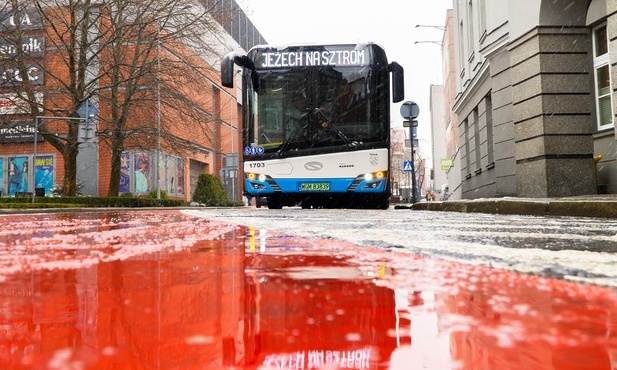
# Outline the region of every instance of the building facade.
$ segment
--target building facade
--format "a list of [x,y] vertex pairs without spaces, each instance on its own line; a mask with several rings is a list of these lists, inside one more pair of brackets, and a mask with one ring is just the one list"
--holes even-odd
[[[222,56],[232,50],[242,51],[266,41],[234,0],[227,0],[213,5],[203,0],[199,6],[215,8],[216,40],[212,47],[213,53],[200,53],[189,45],[170,44],[160,46],[159,59],[172,60],[191,58],[199,70],[178,70],[173,82],[178,91],[189,87],[181,81],[189,76],[199,78],[199,92],[191,103],[199,108],[201,115],[189,117],[181,113],[189,107],[175,106],[169,102],[159,103],[158,114],[155,99],[145,100],[128,114],[127,129],[143,132],[138,139],[127,141],[121,157],[121,172],[119,192],[143,196],[155,190],[164,190],[170,197],[190,200],[200,173],[213,173],[221,176],[231,199],[241,199],[241,182],[238,178],[241,126],[240,103],[237,92],[220,86],[219,63]],[[0,56],[3,62],[0,69],[0,196],[13,196],[25,193],[51,194],[54,188],[62,184],[65,173],[63,155],[52,145],[34,132],[36,127],[45,124],[59,137],[65,137],[71,133],[67,129],[68,117],[32,119],[30,107],[20,99],[25,81],[10,67],[20,48],[29,62],[28,83],[34,86],[36,103],[45,108],[45,113],[64,108],[67,103],[55,95],[62,88],[58,81],[64,72],[57,54],[57,43],[46,29],[48,25],[36,11],[27,11],[19,21],[6,12],[0,15],[3,35],[0,35]],[[111,146],[105,136],[110,130],[106,123],[110,116],[109,99],[104,93],[89,100],[87,106],[97,116],[86,124],[78,119],[74,121],[80,135],[77,160],[78,191],[85,195],[107,196],[109,190],[112,161]],[[8,36],[16,26],[17,21],[25,33],[20,46],[14,44]],[[102,56],[88,72],[94,77],[106,62]],[[153,130],[157,120],[159,129],[157,142]],[[160,120],[161,108],[165,111],[164,120]],[[108,83],[105,78],[100,78],[101,84]]]
[[445,110],[446,106],[445,101],[445,94],[444,85],[430,85],[430,108],[432,159],[432,178],[429,187],[429,191],[437,196],[437,198],[441,198],[442,189],[448,184],[447,170],[443,167],[450,158],[447,153],[447,146],[442,145],[447,141],[446,137],[447,127],[447,115]]
[[617,47],[617,27],[617,2],[612,0],[528,0],[520,1],[498,0],[454,0],[454,11],[457,93],[454,109],[459,118],[459,139],[463,198],[472,198],[502,196],[543,197],[573,196],[600,192],[617,193],[617,179],[614,120],[615,71],[612,67],[617,61],[617,55],[610,51]]
[[437,198],[441,200],[454,199],[462,199],[461,172],[458,117],[453,108],[456,102],[457,92],[457,85],[454,18],[453,10],[449,9],[446,13],[446,17],[442,42],[442,69],[443,85],[430,87],[432,140],[434,179],[434,189],[437,194]]

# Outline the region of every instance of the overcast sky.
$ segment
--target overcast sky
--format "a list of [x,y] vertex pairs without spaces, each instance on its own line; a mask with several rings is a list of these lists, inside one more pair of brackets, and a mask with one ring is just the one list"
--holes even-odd
[[[236,0],[270,45],[300,44],[306,42],[323,44],[339,43],[373,42],[383,46],[390,61],[396,61],[405,68],[406,89],[405,100],[415,101],[420,107],[419,132],[423,154],[430,144],[429,88],[431,84],[443,84],[441,64],[441,46],[427,41],[442,41],[443,30],[430,27],[416,27],[416,25],[435,26],[445,26],[446,10],[452,7],[452,0],[311,0],[307,1],[287,0]],[[393,106],[392,117],[393,125],[403,125],[399,111],[400,104]]]

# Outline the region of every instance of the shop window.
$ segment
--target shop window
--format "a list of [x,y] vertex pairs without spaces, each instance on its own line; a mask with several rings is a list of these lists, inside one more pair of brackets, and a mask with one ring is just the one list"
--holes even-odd
[[[119,193],[134,193],[139,195],[146,194],[157,189],[156,184],[156,152],[150,151],[124,151],[121,156],[121,175],[119,189]],[[168,195],[181,196],[185,195],[184,170],[184,160],[180,158],[163,153],[161,153],[160,164],[159,183],[162,190],[166,191]]]
[[10,156],[7,158],[6,175],[7,173],[6,195],[14,196],[16,193],[29,192],[29,158],[26,156]]
[[45,155],[37,156],[35,162],[34,175],[34,179],[35,189],[45,189],[41,191],[46,195],[50,195],[54,186],[55,170],[55,159],[54,155]]

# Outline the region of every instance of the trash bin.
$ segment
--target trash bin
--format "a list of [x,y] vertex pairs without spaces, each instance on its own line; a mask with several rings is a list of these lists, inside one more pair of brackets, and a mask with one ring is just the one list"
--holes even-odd
[[45,188],[35,188],[35,196],[40,197],[44,197],[45,195]]

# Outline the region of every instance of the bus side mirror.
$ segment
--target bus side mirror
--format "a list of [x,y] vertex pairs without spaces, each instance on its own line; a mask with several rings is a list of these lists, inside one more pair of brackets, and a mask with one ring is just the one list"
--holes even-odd
[[221,64],[221,84],[225,87],[229,88],[233,88],[234,84],[234,72],[235,58],[239,55],[233,52],[228,54],[222,59]]
[[404,70],[402,66],[395,62],[389,63],[389,69],[392,74],[392,98],[394,103],[398,103],[404,99]]

